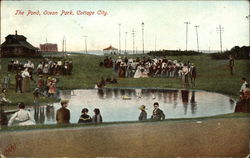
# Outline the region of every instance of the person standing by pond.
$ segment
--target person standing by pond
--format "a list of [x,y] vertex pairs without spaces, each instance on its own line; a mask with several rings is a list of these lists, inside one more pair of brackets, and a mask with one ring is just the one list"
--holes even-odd
[[151,119],[157,121],[164,120],[165,119],[165,115],[161,109],[159,109],[159,103],[157,102],[155,102],[153,106],[154,106],[153,115],[152,114]]
[[56,114],[56,118],[57,124],[69,124],[70,122],[69,123],[70,119],[70,111],[67,109],[68,103],[70,101],[66,100],[62,100],[61,103],[62,108],[61,106],[61,108],[57,110]]
[[145,121],[147,118],[147,114],[145,105],[142,105],[138,108],[142,111],[141,112],[138,119],[140,121]]
[[185,88],[189,88],[189,82],[188,78],[189,70],[188,65],[185,63],[182,69],[182,79],[183,87]]
[[100,113],[100,110],[97,108],[95,108],[94,111],[95,114],[92,118],[92,122],[95,123],[102,123],[103,122],[102,117]]
[[244,77],[241,79],[242,85],[240,89],[240,99],[242,99],[244,95],[244,92],[246,88],[247,83],[248,85],[246,78]]
[[92,118],[88,115],[88,110],[89,109],[86,108],[82,109],[82,114],[79,119],[78,122],[79,123],[91,123],[92,122]]
[[229,62],[230,74],[233,75],[234,62],[234,58],[231,54],[229,57]]
[[15,113],[14,114],[10,119],[8,123],[8,126],[11,126],[12,125],[14,121],[18,123],[19,126],[31,125],[35,125],[34,121],[30,112],[26,110],[25,109],[25,105],[22,101],[18,106],[19,106],[19,111]]

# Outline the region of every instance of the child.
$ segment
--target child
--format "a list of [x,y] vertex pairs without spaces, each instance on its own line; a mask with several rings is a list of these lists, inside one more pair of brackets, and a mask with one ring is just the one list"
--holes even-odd
[[82,114],[79,119],[78,123],[88,123],[92,122],[92,120],[90,116],[88,114],[88,110],[89,109],[86,108],[82,109]]
[[92,117],[93,123],[102,123],[102,117],[100,113],[100,110],[97,108],[95,108],[94,111],[95,115]]
[[138,121],[145,121],[147,118],[147,112],[145,111],[146,109],[145,105],[142,105],[138,108],[142,111],[141,112],[138,119],[140,120]]

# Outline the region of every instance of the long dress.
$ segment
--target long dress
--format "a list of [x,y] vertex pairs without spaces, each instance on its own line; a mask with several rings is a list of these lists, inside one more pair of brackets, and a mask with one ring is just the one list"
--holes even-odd
[[134,78],[140,78],[141,76],[141,66],[138,66],[136,71],[134,75]]
[[22,86],[22,92],[29,92],[30,88],[30,78],[26,76],[27,77],[24,77],[22,81],[23,81]]

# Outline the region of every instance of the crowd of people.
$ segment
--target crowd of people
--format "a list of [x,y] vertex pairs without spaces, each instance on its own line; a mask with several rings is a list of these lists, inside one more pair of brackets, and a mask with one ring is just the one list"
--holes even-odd
[[73,64],[72,60],[67,60],[63,59],[57,60],[51,60],[47,58],[44,58],[36,67],[35,64],[29,60],[27,61],[11,60],[8,65],[8,71],[11,72],[16,72],[21,71],[25,69],[28,69],[29,72],[40,74],[49,75],[70,75],[72,72],[73,68]]
[[[183,82],[183,87],[187,88],[188,86],[189,88],[189,83],[191,82],[192,86],[195,86],[195,80],[197,75],[196,66],[188,61],[187,63],[184,63],[180,61],[174,60],[170,60],[165,57],[163,58],[158,58],[154,57],[152,60],[150,57],[146,58],[146,57],[141,58],[137,57],[136,59],[126,57],[120,58],[122,57],[120,57],[116,60],[111,57],[106,57],[103,62],[100,63],[100,66],[103,66],[107,68],[113,68],[119,77],[120,78],[139,78],[158,77],[179,78],[181,78]],[[190,78],[190,82],[189,81]]]
[[[44,58],[36,67],[34,63],[29,60],[25,62],[17,60],[11,60],[8,65],[8,70],[9,72],[4,75],[2,81],[2,87],[6,89],[7,91],[10,87],[10,84],[12,79],[11,77],[11,73],[15,73],[17,74],[13,77],[15,81],[15,89],[16,93],[20,93],[33,92],[34,100],[35,100],[41,96],[50,97],[55,95],[57,91],[57,86],[56,86],[59,80],[58,78],[52,77],[52,75],[68,75],[72,73],[73,68],[73,64],[72,60],[51,60],[47,58]],[[35,84],[35,88],[31,90],[31,81]],[[38,75],[36,76],[38,77],[33,78],[34,74]]]

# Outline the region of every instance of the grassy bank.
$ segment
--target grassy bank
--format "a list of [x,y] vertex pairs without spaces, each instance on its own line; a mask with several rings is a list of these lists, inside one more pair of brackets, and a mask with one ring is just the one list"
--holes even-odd
[[[249,60],[235,60],[235,71],[234,75],[230,75],[228,64],[228,60],[212,60],[209,55],[198,55],[196,56],[174,56],[168,57],[169,59],[178,60],[185,62],[189,61],[195,64],[197,68],[197,76],[196,87],[193,87],[193,89],[197,89],[210,91],[217,92],[229,95],[235,98],[238,98],[240,88],[241,84],[240,79],[243,77],[247,77],[249,81],[250,71],[250,64]],[[61,89],[73,89],[90,88],[94,88],[94,84],[102,77],[116,77],[116,75],[112,69],[108,69],[103,67],[99,67],[99,63],[104,60],[104,56],[86,55],[73,55],[69,57],[73,60],[74,69],[73,67],[73,74],[69,76],[54,76],[59,79],[58,88]],[[138,79],[130,78],[125,78],[121,79],[118,79],[118,84],[110,84],[106,87],[143,87],[166,88],[182,88],[180,79],[174,78],[142,78]],[[23,94],[17,93],[15,91],[15,74],[11,73],[11,83],[9,91],[8,89],[7,97],[15,104],[18,102],[22,101],[28,104],[33,104],[33,97],[31,92]],[[0,73],[1,83],[3,77],[7,72],[7,64],[12,59],[8,58],[0,58]],[[42,102],[47,102],[54,101],[54,99],[49,98],[44,98],[39,101]],[[39,61],[43,59],[31,59],[36,65]],[[31,83],[31,89],[34,89],[36,85],[35,83]],[[133,58],[139,57],[143,55],[134,55]],[[35,74],[33,79],[37,80],[37,75]],[[26,61],[28,59],[18,59],[22,61]],[[119,56],[113,56],[116,58]]]

